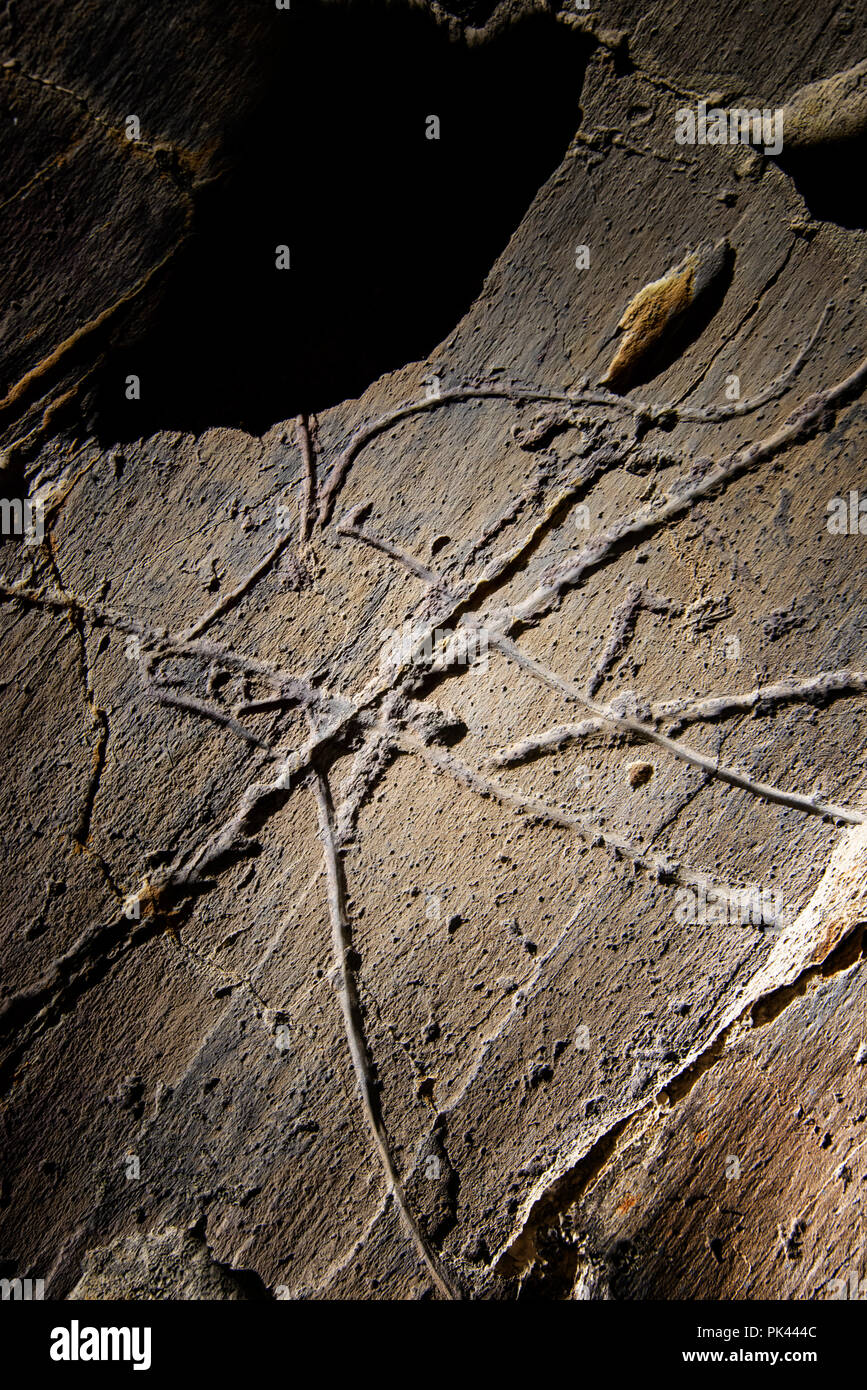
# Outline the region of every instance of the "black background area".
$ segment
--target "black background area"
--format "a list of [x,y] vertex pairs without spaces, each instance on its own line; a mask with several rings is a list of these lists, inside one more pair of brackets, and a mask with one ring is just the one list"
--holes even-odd
[[[102,372],[93,421],[104,443],[168,428],[198,431],[213,425],[237,425],[259,434],[276,421],[357,395],[378,375],[429,354],[466,312],[539,188],[557,166],[580,120],[579,97],[589,41],[542,15],[519,24],[499,39],[475,48],[451,40],[423,11],[363,3],[346,8],[294,3],[290,12],[274,12],[261,67],[261,98],[228,135],[225,175],[195,193],[194,233],[167,273],[160,302],[145,331],[116,348]],[[141,377],[141,401],[127,402],[123,382],[130,372]],[[290,247],[291,269],[275,269],[278,245]],[[426,139],[427,116],[440,117],[441,139]]]

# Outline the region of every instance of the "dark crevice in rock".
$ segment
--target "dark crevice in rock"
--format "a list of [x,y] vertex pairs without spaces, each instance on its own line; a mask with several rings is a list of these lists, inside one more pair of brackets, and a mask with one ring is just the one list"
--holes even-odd
[[[593,42],[544,16],[530,17],[481,46],[452,41],[427,12],[360,3],[349,8],[321,5],[274,18],[258,106],[227,135],[224,175],[196,192],[192,234],[167,272],[157,309],[142,304],[99,376],[89,420],[105,441],[138,437],[164,427],[199,431],[214,425],[237,425],[257,433],[299,411],[318,411],[361,392],[382,373],[427,355],[468,309],[535,193],[558,164],[577,124],[582,75]],[[141,379],[141,400],[126,401],[124,380],[132,373]],[[278,246],[289,246],[290,269],[275,268]],[[439,116],[440,140],[426,138],[426,119]]]
[[859,139],[824,144],[805,149],[784,150],[777,163],[792,179],[814,220],[832,222],[851,229],[867,229],[867,188],[863,174],[867,157],[867,136]]

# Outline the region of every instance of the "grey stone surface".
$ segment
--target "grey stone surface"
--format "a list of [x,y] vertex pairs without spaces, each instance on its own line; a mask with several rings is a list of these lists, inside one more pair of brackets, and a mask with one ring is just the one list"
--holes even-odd
[[[821,1298],[863,1260],[865,1000],[864,536],[828,530],[828,502],[863,486],[865,241],[854,204],[836,221],[799,176],[747,146],[676,145],[675,111],[700,100],[762,107],[863,58],[864,22],[847,4],[627,4],[548,16],[555,33],[586,33],[587,70],[575,72],[575,134],[465,314],[429,355],[371,382],[362,395],[254,434],[226,426],[109,440],[88,423],[89,399],[114,333],[134,344],[161,300],[161,275],[206,181],[218,172],[234,114],[255,97],[258,32],[247,6],[186,5],[162,47],[152,5],[94,37],[93,7],[19,4],[5,42],[3,401],[7,496],[19,485],[46,504],[43,543],[4,542],[0,615],[3,654],[2,1135],[0,1255],[12,1273],[46,1278],[48,1296],[167,1298]],[[725,239],[734,253],[726,282],[646,358],[623,396],[599,389],[625,305],[703,243]],[[147,55],[150,139],[133,151],[121,133],[130,89],[124,54]],[[459,21],[520,22],[504,7],[441,14],[460,42],[486,42]],[[63,209],[68,255],[50,251],[53,208]],[[436,643],[464,634],[438,665]]]

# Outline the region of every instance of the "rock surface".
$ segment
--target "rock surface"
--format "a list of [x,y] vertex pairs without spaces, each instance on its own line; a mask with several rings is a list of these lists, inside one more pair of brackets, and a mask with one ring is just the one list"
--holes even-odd
[[[2,542],[3,759],[1,1272],[45,1279],[49,1298],[828,1298],[862,1266],[867,1168],[864,541],[848,503],[863,481],[866,289],[859,139],[821,148],[825,172],[739,145],[677,145],[674,113],[688,104],[781,108],[795,91],[863,60],[865,23],[854,4],[607,4],[587,12],[528,5],[403,9],[470,58],[531,27],[543,50],[570,54],[572,127],[519,219],[488,229],[501,251],[445,336],[421,313],[424,358],[385,373],[354,398],[292,402],[281,419],[261,392],[247,419],[223,415],[216,388],[197,398],[213,423],[189,429],[141,368],[142,401],[127,400],[124,381],[185,323],[168,270],[187,237],[195,249],[210,190],[236,175],[265,78],[275,17],[246,4],[44,6],[20,0],[3,12],[3,495],[37,499],[45,535]],[[600,387],[626,304],[702,245],[726,239],[733,255],[726,276],[638,366],[624,395]],[[309,351],[323,382],[351,380],[349,358],[330,375],[322,342],[364,325],[336,318]],[[230,375],[256,393],[256,347],[236,341]],[[304,340],[304,295],[263,332]],[[460,239],[442,245],[444,280],[462,275]],[[140,107],[142,140],[126,140],[125,117]],[[843,499],[846,530],[828,526],[831,499]],[[413,296],[401,283],[380,290],[385,306]]]

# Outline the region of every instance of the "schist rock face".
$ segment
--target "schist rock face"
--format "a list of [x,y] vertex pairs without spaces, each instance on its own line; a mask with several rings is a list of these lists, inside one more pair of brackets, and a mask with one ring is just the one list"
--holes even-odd
[[3,288],[0,384],[0,694],[6,791],[0,811],[0,1084],[4,1100],[0,1258],[4,1297],[177,1299],[815,1299],[861,1297],[867,1137],[864,934],[867,912],[865,441],[864,16],[831,0],[775,6],[652,3],[452,5],[41,4],[18,0],[0,15]]

